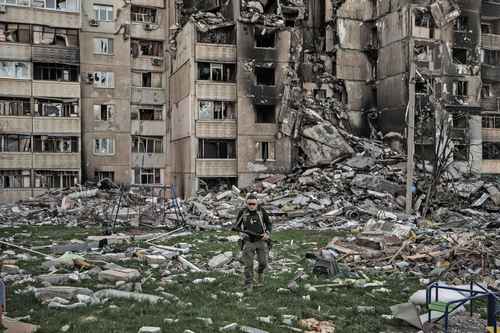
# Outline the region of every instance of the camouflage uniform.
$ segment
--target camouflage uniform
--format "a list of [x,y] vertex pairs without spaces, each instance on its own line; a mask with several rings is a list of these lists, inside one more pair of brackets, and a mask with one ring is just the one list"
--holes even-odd
[[261,237],[256,235],[261,235],[265,233],[271,234],[272,228],[272,224],[266,211],[263,208],[259,207],[254,211],[252,211],[247,208],[243,208],[239,213],[234,228],[236,230],[249,232],[255,235],[245,235],[242,250],[242,256],[241,260],[244,266],[244,270],[245,286],[251,286],[253,282],[254,268],[254,257],[257,253],[258,269],[257,267],[258,278],[258,282],[262,284],[262,278],[264,270],[268,267],[269,243]]

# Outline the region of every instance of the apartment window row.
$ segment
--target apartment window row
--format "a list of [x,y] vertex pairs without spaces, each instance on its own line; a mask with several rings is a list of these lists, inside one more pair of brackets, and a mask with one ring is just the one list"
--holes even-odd
[[229,27],[227,28],[223,28],[212,30],[204,32],[200,31],[197,32],[197,41],[200,43],[223,44],[234,44],[236,39],[235,31],[234,27]]
[[0,5],[7,5],[27,7],[41,8],[45,9],[62,11],[79,12],[80,8],[79,0],[0,0]]
[[133,57],[148,56],[159,57],[163,57],[163,42],[159,41],[145,40],[138,40],[136,39],[131,41],[131,54]]
[[0,61],[0,78],[20,79],[27,80],[31,79],[31,63],[27,62],[5,61]]
[[489,129],[500,129],[500,116],[492,115],[483,115],[482,118],[482,128]]
[[[34,173],[34,188],[62,188],[73,187],[77,185],[79,181],[79,175],[78,171],[67,171],[45,170],[34,170],[33,175]],[[0,170],[0,189],[10,189],[31,188],[32,178],[30,170]]]
[[483,160],[500,160],[500,143],[494,142],[483,142],[483,150],[482,148],[483,154]]
[[211,139],[199,139],[198,158],[203,159],[236,159],[236,140]]
[[275,160],[275,143],[273,142],[264,141],[260,141],[256,143],[256,160],[259,161],[266,161],[271,160],[271,161]]
[[18,99],[0,98],[0,116],[25,116],[46,117],[79,117],[79,105],[77,100],[70,101],[50,100],[43,100],[39,99],[35,100],[32,115],[32,105],[29,99]]
[[[80,148],[79,145],[79,137],[59,136],[34,136],[18,134],[7,134],[5,135],[0,135],[0,152],[24,152],[47,153],[79,153]],[[33,150],[32,147],[32,141],[33,143]]]
[[150,121],[162,121],[163,119],[163,108],[158,108],[153,107],[149,108],[140,108],[137,110],[131,112],[131,120]]
[[161,184],[161,169],[155,168],[138,168],[134,169],[134,184],[141,185],[152,185]]
[[100,21],[113,21],[113,6],[103,5],[97,5],[97,4],[93,6],[94,12],[94,16],[95,20]]
[[157,24],[158,22],[158,13],[156,8],[146,7],[132,6],[131,9],[131,21],[135,23],[144,23]]
[[79,47],[79,31],[76,29],[69,29],[55,28],[46,26],[0,22],[0,42],[27,43],[32,43],[36,45],[53,45],[67,47]]
[[468,96],[468,82],[466,81],[454,81],[452,84],[452,95],[457,96]]
[[201,80],[219,81],[226,82],[235,82],[236,76],[236,64],[226,64],[214,63],[198,62],[198,79]]
[[113,39],[109,38],[94,38],[94,53],[97,54],[112,55],[113,53]]
[[36,80],[52,81],[75,82],[79,82],[79,66],[66,65],[62,64],[46,63],[35,63],[34,68],[33,79]]
[[132,153],[163,153],[163,137],[141,136],[132,136]]
[[95,174],[95,178],[97,181],[101,181],[105,179],[108,179],[114,182],[114,178],[115,174],[113,171],[95,171],[94,176]]
[[109,121],[112,119],[113,115],[114,105],[108,104],[102,104],[98,105],[93,105],[95,120],[100,121]]
[[199,103],[199,120],[231,120],[236,119],[235,103],[230,101],[220,101],[201,100]]

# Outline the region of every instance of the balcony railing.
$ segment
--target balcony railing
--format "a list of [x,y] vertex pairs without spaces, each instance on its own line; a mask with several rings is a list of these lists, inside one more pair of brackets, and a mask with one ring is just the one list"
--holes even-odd
[[481,105],[482,111],[500,111],[500,97],[489,97],[487,98],[482,98],[481,101]]

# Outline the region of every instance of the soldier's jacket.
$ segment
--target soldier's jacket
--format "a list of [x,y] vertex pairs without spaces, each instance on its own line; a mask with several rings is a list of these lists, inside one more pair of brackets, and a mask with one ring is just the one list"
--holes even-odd
[[[237,217],[236,222],[233,229],[244,231],[249,231],[256,234],[272,233],[272,224],[268,214],[264,209],[259,206],[255,211],[251,211],[246,207],[240,210]],[[254,242],[261,239],[254,236],[249,236],[249,241]]]

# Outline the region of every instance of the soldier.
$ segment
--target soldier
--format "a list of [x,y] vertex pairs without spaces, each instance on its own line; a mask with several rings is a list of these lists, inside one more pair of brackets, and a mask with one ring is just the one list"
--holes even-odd
[[270,247],[270,237],[272,229],[272,224],[266,211],[258,205],[256,194],[248,194],[246,198],[246,207],[240,210],[235,224],[232,229],[242,234],[242,262],[244,266],[244,281],[245,289],[251,291],[253,287],[254,265],[254,255],[257,254],[258,265],[257,274],[257,282],[256,286],[263,286],[263,275],[264,271],[267,267]]

